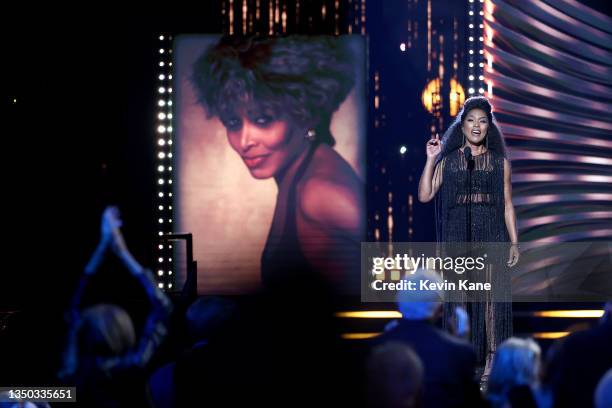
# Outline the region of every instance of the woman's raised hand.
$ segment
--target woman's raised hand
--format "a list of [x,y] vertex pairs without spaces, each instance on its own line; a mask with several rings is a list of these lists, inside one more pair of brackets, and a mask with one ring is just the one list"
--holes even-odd
[[436,137],[431,139],[427,142],[426,149],[427,158],[430,159],[434,159],[440,154],[441,150],[441,142],[439,138],[439,134],[436,134]]
[[103,211],[101,229],[102,239],[110,244],[114,251],[121,251],[125,249],[125,243],[120,229],[122,225],[118,208],[113,206],[109,206]]

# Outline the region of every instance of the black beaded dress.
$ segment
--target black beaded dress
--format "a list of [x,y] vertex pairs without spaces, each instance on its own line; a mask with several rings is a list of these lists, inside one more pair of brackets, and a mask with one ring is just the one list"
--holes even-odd
[[[436,216],[437,240],[441,243],[471,242],[486,243],[497,243],[510,242],[505,222],[504,185],[504,156],[491,150],[473,157],[473,164],[469,165],[463,152],[459,149],[451,152],[439,161],[436,177],[441,177],[441,184],[436,199]],[[470,315],[471,339],[480,364],[484,363],[488,353],[495,352],[496,346],[512,335],[512,308],[510,302],[494,302],[488,300],[466,303]],[[498,261],[488,266],[487,277],[494,289],[509,296],[510,290],[510,274],[504,258],[499,257]],[[445,307],[445,318],[453,313],[455,304],[447,303]]]

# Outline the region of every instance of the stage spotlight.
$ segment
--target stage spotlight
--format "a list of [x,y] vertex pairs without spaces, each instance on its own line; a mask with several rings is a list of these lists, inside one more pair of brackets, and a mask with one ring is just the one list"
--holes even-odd
[[164,87],[160,87],[159,89],[158,87],[158,92],[161,94],[165,93],[165,89]]
[[159,257],[158,260],[159,263],[162,263],[163,262],[163,258],[161,257]]
[[159,185],[163,185],[164,183],[164,179],[158,179],[158,183]]
[[162,61],[160,61],[159,64],[160,67],[162,67],[166,64]]
[[157,131],[160,133],[164,133],[166,130],[165,126],[161,125],[159,127],[158,125]]
[[158,106],[162,107],[166,105],[166,102],[163,100],[159,100],[158,102]]
[[163,283],[159,282],[161,283],[158,283],[158,287],[161,289],[163,289],[164,286]]
[[159,222],[160,224],[164,222],[165,221],[161,218],[159,218],[158,220],[158,224]]
[[167,119],[166,118],[166,114],[162,112],[161,111],[158,115],[158,119],[161,120]]
[[472,81],[474,80],[474,75],[469,75],[469,80]]
[[165,144],[165,140],[161,138],[159,139],[158,140],[158,145],[160,146],[164,146]]
[[163,152],[159,152],[158,154],[158,158],[160,159],[164,159],[165,157],[165,153]]
[[163,165],[159,165],[158,167],[158,171],[161,172],[165,171],[164,170],[164,166]]
[[473,94],[474,92],[474,88],[469,88],[468,91],[468,93]]
[[173,117],[172,113],[168,113],[167,117],[168,119],[172,119]]
[[400,49],[403,53],[406,49],[406,44],[402,42],[400,45]]
[[172,153],[170,153],[172,152],[168,153],[168,157],[171,158],[173,157]]
[[160,198],[164,197],[164,193],[163,192],[159,192],[158,195],[159,199]]
[[163,49],[159,49],[159,53],[162,54],[164,54],[165,50],[162,48]]
[[158,78],[160,79],[158,80],[164,80],[165,78],[166,77],[162,74],[160,74]]

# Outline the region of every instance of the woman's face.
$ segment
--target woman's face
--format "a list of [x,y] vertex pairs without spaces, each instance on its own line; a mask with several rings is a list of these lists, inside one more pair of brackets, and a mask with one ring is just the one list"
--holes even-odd
[[274,117],[272,113],[255,110],[247,110],[243,112],[227,115],[220,119],[226,128],[229,142],[231,146],[240,156],[255,179],[264,179],[276,176],[290,161],[294,160],[298,153],[304,150],[306,141],[303,137],[297,137],[295,129],[291,126],[289,121]]
[[467,141],[468,141],[473,145],[481,145],[487,134],[489,125],[489,121],[486,113],[483,109],[475,108],[468,112],[463,123],[462,129]]

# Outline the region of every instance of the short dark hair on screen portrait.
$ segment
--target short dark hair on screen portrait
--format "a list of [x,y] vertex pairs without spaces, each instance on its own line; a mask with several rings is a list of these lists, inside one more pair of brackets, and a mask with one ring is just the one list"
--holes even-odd
[[232,36],[221,38],[219,42],[206,50],[196,61],[193,66],[192,79],[199,101],[205,108],[209,117],[235,114],[244,109],[254,108],[272,113],[276,116],[316,131],[318,140],[333,146],[335,142],[329,131],[332,115],[346,98],[355,84],[353,55],[347,45],[337,38],[324,36],[252,37],[241,37]]

